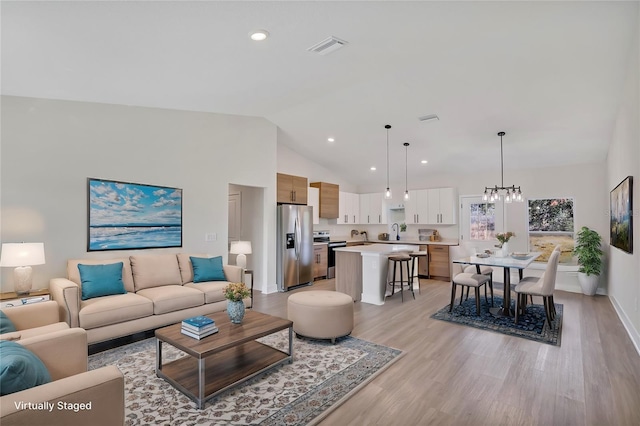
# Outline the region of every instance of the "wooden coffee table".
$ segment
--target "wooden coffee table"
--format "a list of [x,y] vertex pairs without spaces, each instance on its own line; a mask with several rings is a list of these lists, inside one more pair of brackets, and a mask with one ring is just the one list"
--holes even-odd
[[[231,324],[226,311],[206,316],[213,319],[220,330],[216,333],[199,340],[187,336],[181,333],[181,323],[155,330],[156,344],[156,374],[171,384],[194,401],[199,409],[203,408],[205,402],[221,392],[245,381],[269,369],[286,362],[293,363],[293,334],[292,321],[260,313],[253,310],[247,310],[242,324]],[[289,328],[289,347],[287,353],[256,341],[258,338]],[[189,355],[171,362],[162,364],[162,343],[167,343]]]

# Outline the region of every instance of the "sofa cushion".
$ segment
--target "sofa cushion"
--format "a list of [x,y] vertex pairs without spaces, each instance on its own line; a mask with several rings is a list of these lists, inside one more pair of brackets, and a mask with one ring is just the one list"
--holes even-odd
[[194,277],[193,282],[196,283],[211,281],[227,281],[223,268],[223,263],[221,255],[216,257],[208,258],[190,257],[192,264]]
[[176,254],[158,254],[160,255],[138,256],[131,256],[130,258],[136,293],[140,290],[154,287],[170,285],[182,285],[178,262]]
[[128,321],[149,316],[153,314],[153,305],[151,301],[146,298],[133,293],[128,293],[123,295],[116,295],[90,299],[81,302],[79,316],[79,326],[85,329],[90,329]]
[[0,310],[0,334],[6,333],[13,332],[17,331],[12,321],[8,318],[4,312]]
[[193,281],[193,267],[191,262],[190,257],[195,257],[206,258],[210,257],[209,255],[200,253],[201,254],[191,254],[181,253],[177,255],[181,277],[182,279],[182,285]]
[[138,291],[136,294],[147,298],[153,302],[153,313],[157,315],[194,307],[204,305],[205,299],[203,292],[180,285],[171,285],[158,287],[148,288]]
[[222,289],[230,283],[226,281],[209,281],[211,282],[195,283],[188,283],[183,286],[188,287],[196,289],[204,293],[205,297],[205,303],[208,304],[226,300]]
[[101,259],[73,259],[67,261],[67,273],[68,279],[81,286],[81,281],[78,264],[92,265],[105,264],[112,264],[120,262],[123,262],[122,280],[127,292],[135,292],[133,277],[129,257],[125,257],[123,258]]
[[47,383],[51,382],[51,376],[42,361],[33,353],[18,343],[11,341],[0,341],[0,395],[5,395],[17,392]]
[[78,264],[82,284],[81,289],[82,292],[81,299],[85,300],[96,297],[119,294],[125,294],[126,292],[122,279],[123,262],[119,262],[112,264],[88,265],[82,264]]

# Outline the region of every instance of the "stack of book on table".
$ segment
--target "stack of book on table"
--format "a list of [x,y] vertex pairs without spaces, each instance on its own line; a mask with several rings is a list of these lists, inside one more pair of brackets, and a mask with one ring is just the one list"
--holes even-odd
[[198,340],[215,333],[219,331],[215,324],[215,321],[205,316],[198,316],[196,317],[188,318],[182,321],[181,333],[193,338],[198,339]]

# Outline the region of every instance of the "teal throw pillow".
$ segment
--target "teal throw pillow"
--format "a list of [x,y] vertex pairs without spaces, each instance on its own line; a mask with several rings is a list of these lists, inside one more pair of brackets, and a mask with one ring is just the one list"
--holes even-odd
[[1,340],[0,343],[0,395],[5,395],[20,391],[44,384],[52,381],[51,377],[47,369],[43,363],[37,356],[17,342]]
[[0,310],[0,334],[6,333],[13,332],[17,331],[14,325],[10,319],[8,318],[4,312]]
[[211,281],[227,281],[223,268],[222,257],[218,256],[219,257],[207,258],[190,257],[193,267],[193,271],[194,277],[193,282],[195,283]]
[[90,265],[78,264],[82,287],[82,300],[86,300],[97,297],[119,294],[127,294],[122,279],[123,262],[119,262],[112,264],[106,264]]

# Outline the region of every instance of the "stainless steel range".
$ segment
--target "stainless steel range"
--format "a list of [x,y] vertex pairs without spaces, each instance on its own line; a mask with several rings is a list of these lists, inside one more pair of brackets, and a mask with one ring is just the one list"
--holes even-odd
[[326,230],[322,230],[318,231],[314,231],[313,235],[314,237],[314,242],[324,242],[328,243],[328,262],[327,279],[334,278],[335,276],[335,254],[334,249],[341,247],[346,247],[346,241],[337,241],[331,240],[330,231]]

